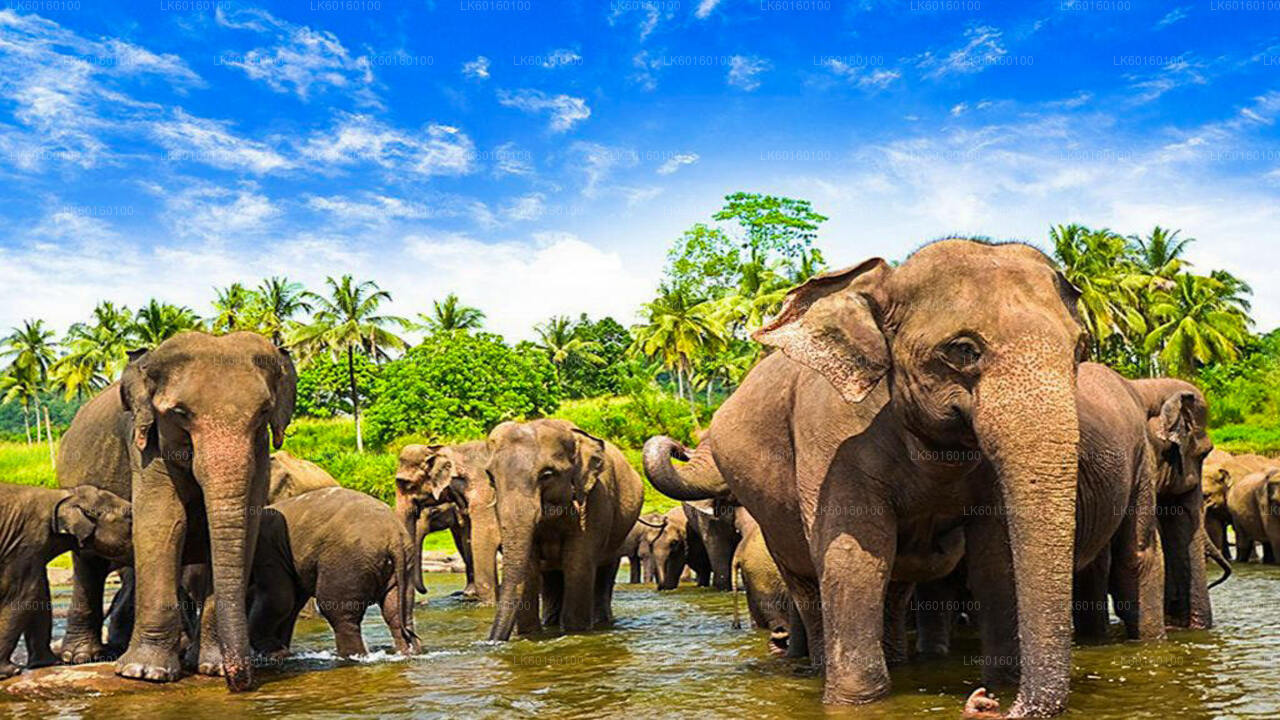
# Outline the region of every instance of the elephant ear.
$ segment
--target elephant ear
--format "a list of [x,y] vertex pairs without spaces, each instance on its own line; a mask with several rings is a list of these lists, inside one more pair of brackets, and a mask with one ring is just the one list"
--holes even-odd
[[578,428],[573,428],[578,462],[578,471],[574,480],[573,501],[578,512],[581,528],[585,530],[585,512],[587,498],[599,480],[605,468],[606,460],[606,448],[605,441],[593,436]]
[[52,519],[52,533],[57,534],[71,535],[76,538],[78,546],[83,547],[96,530],[96,522],[83,507],[81,493],[73,491],[59,501],[55,506]]
[[274,389],[274,404],[269,419],[273,448],[277,450],[283,446],[285,430],[291,421],[295,406],[296,400],[297,372],[289,351],[283,348],[278,348],[278,373]]
[[781,349],[788,357],[823,375],[849,403],[860,403],[889,370],[891,362],[887,341],[876,317],[886,306],[886,282],[893,271],[883,259],[873,258],[857,266],[818,275],[788,293],[777,316],[752,335],[758,342]]
[[1180,391],[1168,397],[1162,405],[1156,430],[1157,436],[1164,442],[1184,447],[1189,443],[1194,433],[1194,411],[1197,398],[1194,392],[1187,391]]
[[121,376],[120,385],[120,395],[124,409],[132,414],[133,421],[132,432],[132,441],[139,451],[145,451],[152,442],[153,429],[155,421],[155,412],[152,400],[155,389],[154,383],[147,374],[148,351],[144,349],[128,351],[129,361]]

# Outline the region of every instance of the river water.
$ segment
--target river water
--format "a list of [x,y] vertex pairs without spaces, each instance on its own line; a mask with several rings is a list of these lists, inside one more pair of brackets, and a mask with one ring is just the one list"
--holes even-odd
[[[493,612],[448,597],[462,586],[461,576],[436,574],[427,577],[430,602],[415,613],[424,654],[407,660],[387,652],[391,642],[374,607],[363,626],[371,656],[359,662],[334,659],[328,626],[320,618],[300,621],[294,643],[295,657],[262,673],[258,691],[232,696],[220,687],[178,687],[160,692],[37,700],[0,699],[0,714],[49,718],[139,717],[228,720],[239,717],[360,717],[717,718],[864,718],[959,717],[965,698],[980,678],[976,639],[961,635],[950,658],[894,669],[892,695],[881,703],[855,708],[825,709],[820,704],[820,678],[800,664],[768,655],[764,631],[733,630],[731,595],[687,586],[661,595],[646,586],[619,584],[615,597],[616,628],[587,634],[522,640],[500,645],[483,642]],[[1218,625],[1212,631],[1175,633],[1168,642],[1152,644],[1122,643],[1076,648],[1069,718],[1280,718],[1280,567],[1240,566],[1231,580],[1213,591]]]

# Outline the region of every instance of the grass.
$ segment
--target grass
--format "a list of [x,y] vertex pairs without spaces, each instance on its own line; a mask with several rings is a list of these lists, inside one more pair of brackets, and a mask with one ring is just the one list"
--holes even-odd
[[12,484],[56,487],[56,476],[49,459],[48,445],[42,444],[33,444],[29,445],[24,442],[6,442],[0,442],[0,481]]
[[1225,425],[1211,430],[1210,434],[1216,446],[1233,454],[1252,453],[1273,457],[1280,456],[1280,426],[1273,420],[1268,422],[1261,418],[1254,422]]

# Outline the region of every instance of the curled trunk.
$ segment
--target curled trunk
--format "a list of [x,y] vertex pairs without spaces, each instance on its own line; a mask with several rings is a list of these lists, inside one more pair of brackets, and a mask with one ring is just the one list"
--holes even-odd
[[[704,442],[692,453],[684,445],[667,436],[656,436],[646,441],[643,451],[644,472],[652,485],[666,496],[681,501],[690,501],[729,496],[729,490],[714,461],[708,443]],[[673,458],[688,463],[678,469],[672,462]]]

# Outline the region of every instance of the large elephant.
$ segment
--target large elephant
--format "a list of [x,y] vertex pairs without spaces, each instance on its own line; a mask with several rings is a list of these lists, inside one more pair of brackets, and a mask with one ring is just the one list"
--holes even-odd
[[[492,605],[496,601],[498,584],[497,561],[500,539],[493,489],[485,473],[489,452],[484,440],[458,445],[407,445],[400,452],[396,477],[396,512],[421,553],[422,540],[427,532],[448,527],[466,567],[467,583],[462,596],[477,599],[483,604]],[[419,558],[419,571],[414,575],[418,592],[426,592]],[[424,510],[429,514],[424,522],[421,516]]]
[[296,457],[284,450],[272,454],[267,504],[271,504],[312,491],[340,486],[336,480],[326,471],[315,463]]
[[1264,545],[1264,561],[1274,562],[1280,555],[1280,467],[1272,467],[1264,471],[1252,473],[1233,483],[1227,493],[1227,504],[1235,531],[1239,558],[1251,558],[1254,541]]
[[[1228,490],[1235,482],[1253,473],[1267,470],[1273,467],[1280,467],[1280,461],[1255,454],[1234,455],[1215,448],[1205,459],[1203,473],[1203,488],[1205,507],[1205,525],[1208,538],[1224,555],[1228,553],[1226,528],[1233,523],[1227,501]],[[1243,548],[1237,541],[1236,560],[1247,561],[1251,558],[1252,548]]]
[[[62,441],[58,464],[59,483],[66,488],[92,484],[132,500],[134,516],[133,539],[136,568],[136,617],[127,651],[115,664],[118,675],[153,681],[173,681],[180,674],[179,649],[182,626],[178,601],[179,575],[183,563],[212,563],[213,590],[201,616],[199,672],[224,675],[230,690],[246,690],[253,682],[245,600],[260,511],[268,496],[271,446],[280,447],[295,404],[296,374],[290,356],[257,333],[241,332],[217,337],[198,332],[183,332],[147,352],[133,352],[121,379],[80,409]],[[85,662],[103,655],[101,636],[103,583],[111,564],[82,552],[75,557],[75,585],[62,654],[68,662]]]
[[1163,549],[1165,569],[1165,613],[1170,626],[1200,629],[1213,625],[1205,562],[1207,537],[1204,524],[1203,463],[1214,447],[1207,433],[1208,408],[1203,395],[1195,386],[1181,380],[1169,378],[1132,380],[1131,385],[1141,398],[1148,416],[1148,433],[1158,458],[1156,483],[1158,506],[1158,527]]
[[0,484],[0,680],[20,671],[10,660],[20,638],[25,638],[28,668],[34,668],[57,664],[57,658],[51,650],[52,604],[46,566],[54,557],[71,550],[86,549],[98,556],[126,563],[131,560],[131,508],[128,502],[112,493],[91,487],[80,487],[72,491],[36,487]]
[[1084,349],[1084,333],[1074,310],[1078,292],[1034,247],[953,239],[928,244],[895,269],[879,259],[816,277],[789,293],[779,316],[755,334],[758,340],[782,349],[761,361],[717,413],[690,464],[700,466],[705,446],[725,483],[704,485],[688,474],[650,480],[664,493],[684,500],[731,494],[755,516],[803,619],[814,661],[825,668],[824,702],[861,704],[888,693],[889,678],[881,645],[885,594],[898,545],[933,538],[963,524],[973,590],[984,610],[1013,621],[984,624],[984,673],[989,680],[1021,678],[1012,716],[1051,715],[1063,711],[1069,689],[1072,570],[1079,433],[1074,393],[1077,362]]
[[[522,632],[534,630],[539,624],[577,631],[612,622],[612,592],[619,561],[617,552],[639,516],[643,499],[643,482],[616,447],[592,436],[565,420],[542,419],[525,423],[505,422],[493,429],[488,438],[490,457],[487,470],[494,483],[502,541],[504,568],[490,640],[508,641],[518,621]],[[541,597],[542,617],[537,615]]]
[[304,605],[314,596],[317,608],[332,628],[338,653],[345,657],[366,654],[360,626],[368,606],[378,604],[397,652],[408,655],[420,650],[413,623],[413,575],[419,570],[412,539],[386,504],[361,492],[338,487],[320,489],[283,500],[264,509],[253,565],[249,598],[251,637],[255,651],[279,657],[289,652],[295,622]]
[[[735,504],[726,498],[717,497],[685,502],[684,508],[687,524],[689,548],[689,566],[694,569],[700,586],[710,585],[719,590],[729,590],[732,585],[732,557],[741,538],[734,523]],[[643,462],[646,475],[657,488],[683,481],[686,477],[694,481],[705,476],[719,476],[712,460],[707,453],[691,452],[682,444],[667,436],[655,436],[646,442],[643,451]],[[688,463],[680,467],[673,466],[672,458]]]

